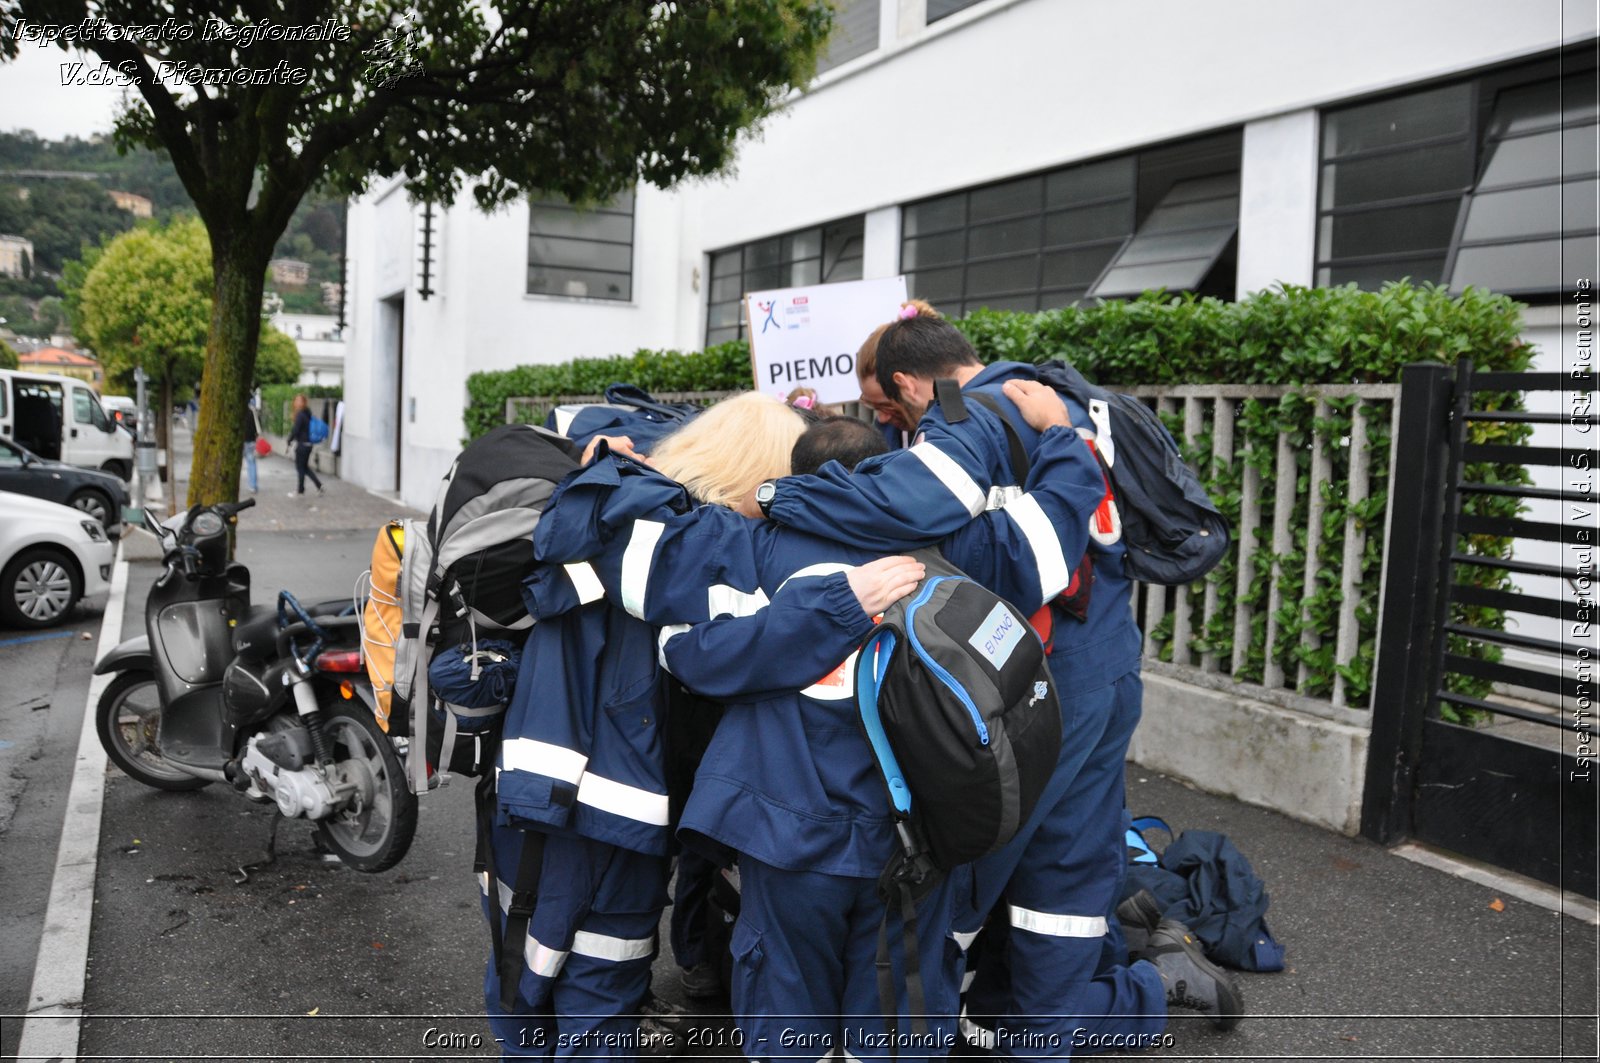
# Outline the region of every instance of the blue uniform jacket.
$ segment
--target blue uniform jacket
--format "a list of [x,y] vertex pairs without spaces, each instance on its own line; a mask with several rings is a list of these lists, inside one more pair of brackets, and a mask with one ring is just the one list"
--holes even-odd
[[[703,761],[681,825],[687,838],[716,858],[743,851],[772,866],[854,877],[877,877],[893,847],[892,820],[883,784],[859,725],[854,694],[854,649],[873,626],[849,588],[844,571],[886,552],[831,542],[712,506],[675,514],[648,471],[607,458],[567,481],[547,507],[535,536],[536,554],[551,563],[530,577],[525,597],[538,616],[569,610],[596,587],[633,616],[660,626],[660,662],[692,690],[730,704]],[[952,561],[1029,613],[1066,586],[1071,570],[1066,558],[1081,556],[1087,536],[1085,519],[1103,496],[1103,480],[1085,445],[1068,429],[1045,434],[1027,494],[949,537],[941,546]]]
[[[818,535],[892,551],[928,545],[964,526],[1004,495],[994,489],[1015,484],[1004,427],[994,413],[976,402],[967,402],[968,419],[952,425],[936,403],[919,424],[917,441],[908,449],[867,459],[852,473],[836,463],[827,464],[817,475],[780,479],[770,511],[774,521]],[[1080,625],[1057,610],[1051,668],[1066,691],[1101,687],[1139,667],[1142,641],[1131,610],[1131,584],[1122,571],[1123,546],[1118,524],[1102,524],[1103,513],[1088,517],[1094,578],[1087,621]],[[1040,435],[1030,428],[1000,388],[1009,379],[1037,379],[1033,365],[1000,361],[984,368],[962,388],[964,395],[979,392],[992,396],[1004,410],[1034,462],[1039,462]],[[1115,461],[1107,422],[1063,396],[1074,427],[1097,435],[1102,454]]]
[[665,856],[670,846],[668,806],[658,721],[666,700],[663,679],[655,661],[653,628],[602,602],[597,602],[539,621],[530,632],[522,655],[516,692],[504,718],[497,772],[498,801],[503,822],[516,827],[571,833],[642,853]]

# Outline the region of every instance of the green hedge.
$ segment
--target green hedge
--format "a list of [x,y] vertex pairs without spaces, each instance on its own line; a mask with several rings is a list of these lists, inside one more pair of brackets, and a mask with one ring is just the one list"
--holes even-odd
[[[261,423],[264,431],[269,434],[286,436],[291,426],[290,408],[295,395],[304,393],[311,400],[326,398],[342,399],[342,386],[282,384],[261,386]],[[313,402],[313,412],[317,412],[318,404]]]
[[[1233,302],[1154,293],[1133,301],[1031,313],[979,311],[957,323],[984,361],[1066,359],[1099,384],[1118,387],[1207,383],[1282,385],[1398,382],[1402,367],[1413,362],[1452,362],[1465,353],[1482,369],[1526,370],[1533,352],[1521,340],[1520,305],[1507,298],[1472,289],[1458,297],[1439,287],[1394,283],[1375,293],[1348,288],[1284,288]],[[1315,594],[1303,596],[1312,432],[1317,428],[1334,441],[1347,441],[1357,400],[1333,401],[1326,421],[1313,425],[1313,402],[1293,395],[1280,402],[1249,400],[1238,407],[1234,441],[1241,460],[1212,468],[1210,419],[1185,450],[1233,526],[1238,528],[1244,467],[1253,464],[1263,473],[1263,514],[1246,598],[1253,608],[1253,625],[1240,678],[1260,683],[1269,654],[1282,665],[1292,685],[1301,662],[1307,666],[1306,694],[1325,695],[1342,672],[1351,705],[1367,705],[1372,681],[1389,459],[1389,407],[1369,408],[1367,435],[1372,448],[1370,495],[1354,513],[1366,536],[1358,588],[1359,654],[1349,665],[1333,661],[1340,594],[1349,446],[1334,447],[1332,481],[1324,487],[1324,515]],[[599,394],[612,381],[629,381],[653,391],[738,389],[750,387],[748,347],[737,341],[690,354],[660,351],[471,375],[467,427],[474,438],[503,422],[506,397]],[[1189,649],[1231,659],[1238,569],[1236,551],[1206,579],[1217,586],[1219,606],[1210,625],[1199,625],[1205,582],[1190,588],[1197,618]],[[1297,456],[1299,488],[1290,521],[1295,543],[1279,558],[1271,549],[1276,440],[1286,432]],[[1283,599],[1275,645],[1266,646],[1267,608],[1274,564],[1281,564]],[[1527,436],[1526,426],[1473,422],[1472,442],[1512,442]],[[1514,516],[1520,505],[1515,498],[1470,495],[1463,508],[1482,515]],[[1466,479],[1525,483],[1526,472],[1516,465],[1469,466]],[[1501,588],[1512,586],[1505,571],[1461,565],[1457,580]],[[1503,629],[1500,611],[1458,607],[1456,620],[1481,628]],[[1474,553],[1504,555],[1509,540],[1475,535],[1461,544]],[[1495,660],[1496,647],[1456,640],[1453,651]],[[1165,657],[1172,657],[1170,619],[1154,633]],[[1489,684],[1452,678],[1459,692],[1482,695]],[[1302,649],[1301,633],[1309,629],[1321,642]],[[1181,417],[1168,423],[1181,440]]]

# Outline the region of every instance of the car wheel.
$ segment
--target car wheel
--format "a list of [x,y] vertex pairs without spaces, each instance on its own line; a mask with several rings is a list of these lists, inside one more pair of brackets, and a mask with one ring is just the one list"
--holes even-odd
[[66,616],[82,595],[82,579],[74,562],[58,551],[45,547],[33,547],[18,554],[0,573],[0,618],[15,626],[27,628],[45,627],[58,622]]
[[104,528],[109,529],[113,522],[112,517],[113,507],[109,498],[100,492],[92,489],[82,489],[69,497],[68,504],[96,520]]
[[124,481],[129,481],[132,471],[130,463],[119,460],[109,460],[102,464],[102,470],[117,476]]

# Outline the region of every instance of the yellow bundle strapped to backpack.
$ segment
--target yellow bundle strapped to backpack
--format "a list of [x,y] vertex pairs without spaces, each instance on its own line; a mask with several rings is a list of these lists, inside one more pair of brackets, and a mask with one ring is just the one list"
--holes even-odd
[[402,636],[403,613],[400,583],[406,538],[404,522],[396,520],[387,523],[379,532],[374,545],[368,577],[367,600],[362,614],[361,637],[364,661],[376,698],[375,716],[380,726],[388,733],[396,670],[396,655]]

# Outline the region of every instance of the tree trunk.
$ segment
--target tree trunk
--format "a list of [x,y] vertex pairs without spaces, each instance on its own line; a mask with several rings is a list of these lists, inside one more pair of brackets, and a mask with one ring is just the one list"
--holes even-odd
[[199,399],[200,404],[187,500],[188,506],[237,501],[245,422],[261,326],[261,311],[267,259],[248,239],[232,239],[212,231],[214,298]]

